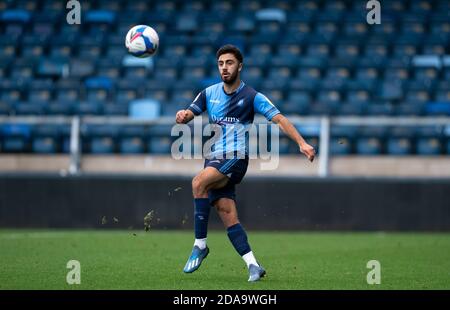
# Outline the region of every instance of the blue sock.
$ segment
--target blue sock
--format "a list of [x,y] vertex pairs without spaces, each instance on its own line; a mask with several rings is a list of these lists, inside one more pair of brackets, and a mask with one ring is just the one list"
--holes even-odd
[[194,215],[195,239],[202,239],[207,237],[207,231],[210,209],[210,204],[208,198],[195,198],[194,201],[195,208]]
[[246,254],[251,251],[250,245],[249,245],[246,232],[245,231],[240,223],[231,226],[227,228],[228,236],[231,242],[236,250],[239,254],[241,256],[245,255]]

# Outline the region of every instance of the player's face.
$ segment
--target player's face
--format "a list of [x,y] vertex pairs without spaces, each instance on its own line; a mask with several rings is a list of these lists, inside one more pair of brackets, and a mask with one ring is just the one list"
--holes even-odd
[[235,82],[242,67],[242,65],[236,58],[233,54],[229,53],[227,54],[223,54],[219,57],[218,62],[218,68],[221,75],[221,77],[224,83],[228,84],[232,84]]

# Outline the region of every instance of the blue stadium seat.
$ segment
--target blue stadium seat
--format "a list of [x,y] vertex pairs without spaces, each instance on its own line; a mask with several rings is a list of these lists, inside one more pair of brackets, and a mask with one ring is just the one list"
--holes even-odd
[[404,101],[411,103],[424,103],[429,101],[430,100],[430,96],[428,92],[425,90],[410,90],[406,92],[405,97],[406,100]]
[[356,150],[357,154],[362,155],[380,155],[382,152],[382,143],[379,139],[375,138],[358,138],[356,142]]
[[170,154],[171,150],[172,143],[172,139],[169,137],[151,137],[148,143],[148,151],[153,154]]
[[34,137],[32,143],[32,152],[34,153],[47,154],[53,154],[57,153],[57,142],[54,138],[50,137]]
[[[193,48],[192,52],[193,60],[200,61],[204,61],[209,57],[210,57],[215,54],[213,53],[215,52],[212,46],[208,44],[204,45],[197,46],[194,50]],[[192,62],[190,61],[185,61],[185,65],[188,65]]]
[[392,80],[388,79],[379,86],[379,90],[377,92],[377,98],[385,101],[394,100],[398,100],[402,98],[403,96],[403,91],[402,84],[399,80],[393,79]]
[[82,78],[90,76],[94,74],[95,67],[92,61],[81,59],[72,59],[70,62],[69,73],[70,77],[78,78]]
[[364,115],[366,112],[367,108],[370,104],[368,102],[360,101],[355,101],[353,102],[347,102],[340,105],[339,105],[337,114],[344,116],[357,116]]
[[438,90],[436,93],[436,97],[435,99],[439,102],[450,102],[450,90]]
[[284,155],[289,154],[290,152],[291,143],[289,138],[284,135],[281,135],[279,139],[279,154]]
[[252,14],[243,14],[235,17],[231,23],[230,28],[231,31],[236,32],[234,31],[241,32],[251,32],[255,30],[256,26],[256,24]]
[[179,14],[176,21],[175,29],[180,32],[194,32],[198,30],[199,29],[198,18],[197,14],[192,12],[186,12],[188,13]]
[[3,146],[3,152],[8,153],[23,153],[27,151],[28,149],[28,143],[25,139],[18,137],[5,137],[2,144]]
[[342,101],[342,96],[340,92],[335,90],[322,90],[324,91],[319,91],[319,93],[317,95],[317,101],[321,103],[338,103]]
[[360,53],[359,46],[356,44],[341,44],[335,47],[335,54],[337,57],[346,58],[356,58],[358,57]]
[[279,56],[278,55],[270,58],[269,61],[273,67],[288,67],[293,70],[297,69],[298,60],[298,56],[289,55]]
[[347,102],[351,103],[358,102],[368,103],[370,99],[370,95],[369,91],[365,90],[349,90],[347,93]]
[[186,107],[176,102],[165,102],[161,107],[162,110],[161,113],[162,116],[168,116],[175,117],[176,113],[180,110]]
[[122,7],[122,3],[119,1],[100,0],[97,3],[98,8],[109,11],[114,12],[119,12]]
[[50,115],[54,115],[63,116],[73,115],[74,111],[74,107],[75,103],[73,102],[69,102],[62,100],[64,101],[57,101],[49,103],[46,108],[46,114]]
[[24,24],[29,22],[32,17],[32,15],[29,11],[22,9],[8,9],[0,13],[0,22],[7,23],[22,23]]
[[344,81],[350,77],[350,70],[346,68],[329,68],[326,73],[325,78],[326,80],[335,81]]
[[59,59],[41,59],[41,60],[38,65],[37,70],[36,72],[37,76],[47,78],[59,78],[63,76],[65,72],[68,68],[68,65],[66,61]]
[[16,114],[19,115],[23,116],[44,115],[45,113],[46,108],[47,104],[46,102],[17,102],[14,109]]
[[120,125],[110,124],[100,125],[96,125],[84,124],[81,128],[82,141],[84,141],[85,145],[84,149],[94,154],[104,154],[113,153],[115,150],[115,146],[116,140],[119,134],[120,129]]
[[270,79],[287,82],[290,79],[291,75],[291,70],[289,67],[285,66],[281,67],[272,67],[268,74],[268,78]]
[[14,81],[21,81],[25,83],[32,81],[34,74],[35,69],[35,65],[34,60],[16,59],[15,58],[13,66],[11,69],[10,78]]
[[335,126],[337,125],[331,127],[330,136],[331,134],[330,143],[330,150],[331,154],[342,155],[351,154],[353,147],[353,141],[357,134],[357,132],[354,127],[350,126]]
[[437,138],[429,137],[431,138],[418,138],[416,146],[416,150],[417,154],[422,155],[440,155],[442,150],[442,146],[440,140]]
[[450,115],[450,103],[448,102],[428,102],[425,107],[425,110],[426,114],[430,115],[439,116],[437,115],[446,116]]
[[75,114],[83,116],[90,115],[94,116],[95,115],[100,115],[102,112],[102,104],[98,102],[88,101],[84,101],[74,105],[74,110],[73,110]]
[[3,137],[3,152],[10,153],[21,153],[29,151],[29,140],[31,136],[31,132],[32,130],[30,125],[26,124],[4,124],[1,128],[0,132]]
[[377,69],[378,68],[373,68],[369,67],[367,68],[361,68],[356,70],[355,78],[358,80],[363,80],[375,82],[378,78],[379,80],[380,75]]
[[343,137],[345,138],[331,138],[330,141],[330,154],[335,155],[347,155],[351,154],[352,150],[352,148],[351,141],[347,138]]
[[114,140],[110,137],[94,137],[96,138],[92,138],[90,146],[90,153],[95,154],[110,154],[114,153],[115,149],[115,147]]
[[283,92],[275,87],[274,88],[270,87],[265,88],[263,87],[261,91],[266,96],[272,101],[275,103],[279,104],[280,102],[284,100],[284,96]]
[[136,119],[157,119],[160,115],[161,105],[158,101],[150,99],[137,99],[139,100],[134,100],[129,103],[129,117]]
[[283,43],[278,46],[278,53],[277,55],[281,57],[299,57],[302,53],[302,47],[298,44],[291,44]]
[[80,100],[81,98],[79,91],[80,87],[74,88],[68,85],[67,86],[63,86],[61,85],[58,89],[56,93],[56,100],[61,101],[69,101],[71,102]]
[[[312,31],[312,29],[308,22],[296,21],[292,21],[288,23],[285,36],[282,38],[281,43],[284,44],[295,44],[304,43],[310,35]],[[303,18],[303,16],[299,16],[299,18]]]
[[438,79],[438,74],[439,74],[437,69],[435,68],[418,68],[416,69],[415,70],[415,79],[419,81],[425,81],[432,82]]
[[397,115],[412,116],[418,116],[423,115],[424,109],[424,104],[420,102],[406,102],[404,103],[400,103],[394,106],[396,116]]
[[12,111],[11,103],[10,105],[9,103],[4,101],[0,101],[0,115],[3,116],[9,115]]
[[114,103],[110,104],[107,104],[103,106],[103,114],[106,116],[128,116],[128,113],[129,109],[128,104],[118,103]]
[[329,101],[325,101],[323,102],[316,102],[311,105],[309,109],[309,114],[314,115],[332,115],[336,114],[339,105],[338,102]]
[[114,11],[106,10],[91,10],[86,12],[86,14],[84,18],[84,22],[94,24],[107,24],[112,25],[115,23],[116,19],[116,14]]
[[119,149],[121,154],[140,154],[144,153],[145,149],[145,147],[144,143],[142,139],[138,137],[130,137],[128,138],[124,138],[120,139],[119,145]]
[[251,46],[250,50],[249,57],[256,57],[267,58],[271,56],[272,56],[273,52],[272,48],[270,44],[255,44]]
[[87,94],[86,99],[90,101],[104,101],[109,100],[114,86],[114,83],[112,79],[108,77],[92,77],[85,80],[85,85]]
[[8,68],[10,62],[12,62],[16,52],[16,47],[14,43],[4,43],[2,42],[0,46],[0,58],[2,66],[2,70],[3,68],[4,70]]
[[195,12],[199,13],[205,10],[206,8],[206,3],[207,2],[199,0],[201,1],[190,1],[183,3],[183,11],[188,12]]
[[[99,43],[89,42],[86,43],[80,43],[81,46],[79,47],[78,52],[78,56],[83,59],[98,59],[102,56],[102,49],[100,44]],[[90,61],[92,64],[92,60]]]
[[121,68],[117,66],[118,67],[114,67],[110,65],[108,66],[103,66],[99,65],[97,71],[97,72],[99,76],[103,76],[109,78],[113,81],[114,81],[119,78],[120,78],[121,72]]
[[412,150],[412,143],[410,139],[406,138],[389,138],[387,142],[387,154],[392,155],[407,155],[411,154]]
[[398,44],[400,45],[395,45],[393,48],[394,55],[397,56],[406,56],[410,57],[416,54],[417,54],[417,48],[415,44]]
[[306,50],[306,54],[309,56],[313,56],[315,57],[319,56],[324,57],[328,57],[330,54],[330,49],[328,45],[324,44],[312,44],[308,46]]
[[182,70],[181,75],[181,79],[184,80],[200,80],[204,79],[207,75],[207,69],[206,69],[203,67],[199,67],[195,68],[186,68]]
[[393,105],[389,102],[385,102],[383,103],[373,103],[368,105],[366,110],[368,115],[377,116],[389,116],[394,114],[394,109]]
[[313,80],[317,81],[320,80],[321,76],[321,73],[319,69],[315,68],[301,68],[298,70],[297,77],[298,79],[305,80]]
[[360,21],[356,21],[352,22],[349,22],[345,24],[344,29],[345,36],[357,38],[362,38],[367,35],[369,29],[366,23],[364,23]]
[[288,96],[289,101],[290,101],[301,104],[306,103],[308,106],[311,102],[312,98],[310,93],[306,91],[296,90],[289,92],[289,98]]
[[38,43],[33,43],[29,44],[25,43],[22,43],[22,57],[24,57],[30,59],[34,59],[38,60],[42,57],[44,56],[44,50],[46,47],[46,42],[40,42]]

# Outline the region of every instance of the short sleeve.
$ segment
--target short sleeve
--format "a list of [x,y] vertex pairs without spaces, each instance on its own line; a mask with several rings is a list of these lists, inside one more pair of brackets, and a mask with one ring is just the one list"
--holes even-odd
[[269,121],[271,121],[274,116],[280,113],[280,112],[267,97],[260,93],[257,93],[254,100],[254,107],[255,111],[263,115]]
[[193,112],[195,116],[196,115],[199,115],[206,110],[206,92],[204,89],[203,91],[199,93],[191,104],[189,105],[187,109]]

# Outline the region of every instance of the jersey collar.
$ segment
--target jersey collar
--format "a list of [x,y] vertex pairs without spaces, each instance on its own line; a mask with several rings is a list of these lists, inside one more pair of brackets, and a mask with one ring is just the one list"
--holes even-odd
[[231,96],[239,92],[245,85],[245,84],[241,79],[239,87],[233,92],[229,94],[226,93],[224,89],[224,82],[222,82],[222,86],[221,88],[224,94],[228,96]]

